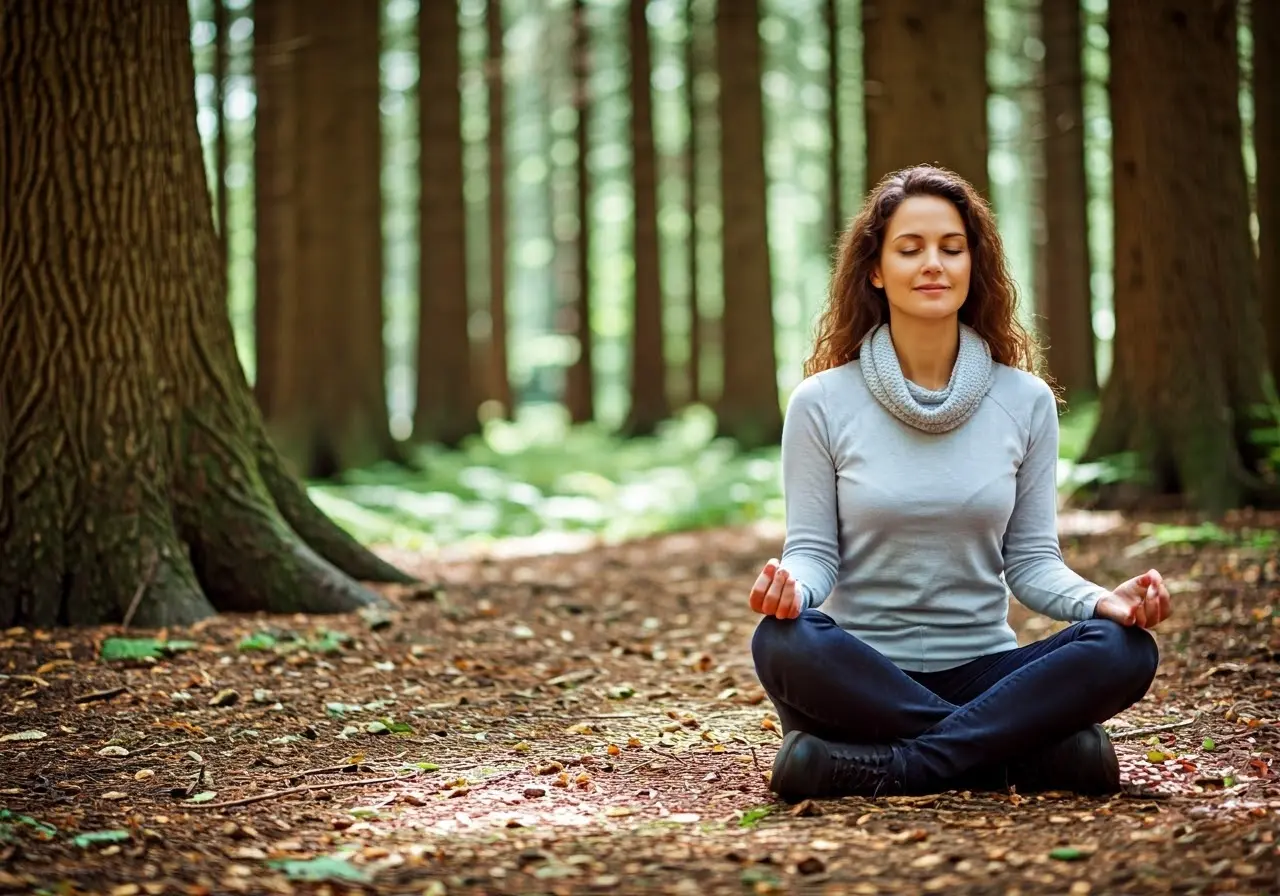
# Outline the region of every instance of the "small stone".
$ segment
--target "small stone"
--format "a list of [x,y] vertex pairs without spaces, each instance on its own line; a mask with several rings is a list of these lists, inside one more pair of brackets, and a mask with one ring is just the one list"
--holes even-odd
[[210,700],[208,705],[212,707],[223,707],[235,705],[240,699],[239,693],[235,689],[227,688],[217,692]]

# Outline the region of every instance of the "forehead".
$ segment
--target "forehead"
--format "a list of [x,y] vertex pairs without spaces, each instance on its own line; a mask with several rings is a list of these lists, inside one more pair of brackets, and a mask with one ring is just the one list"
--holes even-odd
[[965,230],[963,219],[958,210],[951,202],[943,198],[934,196],[913,196],[903,201],[888,222],[886,235],[890,240],[903,233],[914,233],[922,236],[955,233],[963,234]]

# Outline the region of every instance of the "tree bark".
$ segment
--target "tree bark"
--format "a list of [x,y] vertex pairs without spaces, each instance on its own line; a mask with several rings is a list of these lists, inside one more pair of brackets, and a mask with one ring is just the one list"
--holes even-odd
[[419,7],[418,26],[421,58],[419,90],[421,210],[419,280],[420,289],[417,394],[413,436],[420,442],[433,441],[452,448],[480,430],[475,393],[471,381],[472,360],[468,323],[463,150],[461,120],[459,25],[457,3],[429,2]]
[[718,434],[735,439],[747,450],[779,442],[783,423],[778,392],[766,202],[766,179],[763,153],[764,135],[757,0],[735,0],[732,4],[720,3],[717,7],[716,55],[720,84],[722,231],[724,299],[723,324],[723,389],[718,405]]
[[574,42],[572,58],[572,77],[574,102],[577,113],[575,132],[577,151],[575,167],[577,232],[575,242],[576,291],[573,316],[573,332],[577,342],[578,355],[567,371],[566,403],[572,424],[590,423],[595,418],[593,352],[593,335],[591,325],[590,252],[590,212],[591,182],[588,164],[590,107],[590,38],[585,0],[574,0],[572,11]]
[[865,119],[867,139],[867,183],[873,185],[891,171],[919,164],[939,164],[966,178],[981,194],[988,194],[988,153],[986,56],[987,42],[983,0],[863,0]]
[[828,126],[831,144],[828,160],[829,211],[830,217],[826,244],[823,250],[829,255],[833,253],[835,244],[844,226],[844,200],[841,173],[841,155],[843,151],[843,142],[841,138],[839,42],[839,20],[837,0],[823,0],[823,17],[827,40],[828,62],[827,80],[828,96]]
[[6,247],[0,267],[0,587],[0,624],[42,626],[118,622],[136,601],[133,621],[141,626],[185,625],[219,610],[346,611],[379,600],[351,578],[407,581],[322,516],[273,450],[235,352],[196,117],[187,5],[183,0],[143,3],[109,0],[87,5],[10,0],[0,15],[0,244]]
[[1255,0],[1252,4],[1254,139],[1256,170],[1257,213],[1259,224],[1258,244],[1260,297],[1264,316],[1270,373],[1280,383],[1280,4],[1266,0]]
[[1265,491],[1254,472],[1258,453],[1250,438],[1254,410],[1262,404],[1264,357],[1250,234],[1247,187],[1242,155],[1235,3],[1206,4],[1200,0],[1111,0],[1111,100],[1114,135],[1115,296],[1116,331],[1113,369],[1103,394],[1100,420],[1085,460],[1131,451],[1149,478],[1129,489],[1180,495],[1188,506],[1211,513],[1240,505]]
[[229,17],[225,0],[211,0],[213,7],[213,18],[215,33],[213,77],[214,81],[214,104],[216,112],[215,163],[216,180],[214,184],[217,228],[220,253],[224,267],[228,262],[229,255],[228,226],[228,190],[226,180],[228,156],[227,124],[225,102],[225,94],[230,46]]
[[488,360],[486,397],[499,404],[503,416],[508,419],[514,417],[514,399],[510,382],[507,346],[506,282],[507,278],[507,211],[505,157],[505,108],[504,33],[502,0],[487,0],[485,17],[487,32],[486,80],[488,85],[488,239],[490,284],[490,334],[487,347]]
[[[258,113],[265,132],[255,162],[265,187],[258,198],[285,204],[283,210],[260,206],[259,250],[263,258],[257,297],[264,309],[256,316],[266,324],[258,335],[257,369],[266,380],[257,395],[273,439],[302,475],[324,477],[400,455],[388,429],[382,302],[381,129],[379,103],[379,19],[377,6],[279,0],[261,9],[263,21],[254,52],[267,96],[267,110]],[[269,117],[271,111],[284,111],[278,124]]]
[[1042,26],[1045,49],[1043,93],[1046,125],[1043,153],[1047,189],[1043,192],[1047,232],[1044,309],[1047,319],[1048,345],[1046,355],[1051,374],[1070,397],[1097,394],[1094,336],[1092,321],[1085,166],[1081,12],[1079,0],[1041,0]]
[[628,34],[630,64],[631,136],[633,155],[634,228],[633,232],[635,276],[634,285],[631,372],[631,406],[623,430],[628,436],[646,436],[654,433],[659,423],[670,417],[670,404],[667,395],[663,324],[663,297],[661,286],[657,221],[657,177],[652,110],[650,43],[646,15],[647,0],[630,0]]

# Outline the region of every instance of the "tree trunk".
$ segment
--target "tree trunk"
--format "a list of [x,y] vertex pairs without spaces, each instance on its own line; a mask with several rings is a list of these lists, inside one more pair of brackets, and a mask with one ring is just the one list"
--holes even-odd
[[699,207],[699,172],[700,156],[698,134],[700,120],[697,81],[703,69],[699,35],[702,29],[695,12],[695,0],[686,0],[685,23],[685,100],[689,122],[685,155],[687,192],[686,207],[688,218],[688,282],[689,348],[687,398],[689,404],[696,404],[704,400],[701,381],[703,330],[698,286],[699,268],[699,231],[697,219]]
[[985,196],[988,191],[988,153],[986,56],[987,42],[983,0],[863,0],[865,119],[867,139],[867,183],[873,185],[891,171],[919,164],[939,164],[960,174]]
[[838,0],[824,0],[823,5],[824,26],[826,31],[828,58],[827,82],[828,92],[828,125],[831,143],[828,158],[829,211],[830,219],[824,252],[830,256],[834,251],[835,243],[844,226],[844,202],[841,172],[841,155],[843,151],[841,136],[839,38]]
[[500,404],[502,415],[509,419],[514,416],[514,401],[510,383],[507,346],[506,284],[507,276],[507,207],[505,173],[505,110],[504,33],[502,0],[487,0],[486,13],[487,40],[486,79],[488,86],[488,242],[490,281],[490,333],[487,348],[488,359],[486,398]]
[[272,449],[235,352],[196,117],[187,5],[183,0],[143,3],[109,0],[87,5],[11,0],[4,8],[0,48],[0,245],[5,245],[0,278],[0,624],[39,626],[117,622],[130,612],[138,626],[185,625],[219,610],[344,611],[379,600],[348,577],[405,581],[405,576],[368,552],[319,513]]
[[572,57],[572,78],[574,103],[577,113],[575,132],[577,151],[575,167],[577,231],[575,245],[576,291],[573,316],[573,329],[579,354],[567,371],[566,405],[572,422],[579,425],[595,419],[593,356],[593,336],[591,326],[590,254],[590,211],[591,183],[588,163],[590,107],[590,42],[585,0],[574,0],[572,11],[574,42]]
[[1264,358],[1248,221],[1249,209],[1241,147],[1235,3],[1206,4],[1200,0],[1111,0],[1111,102],[1114,133],[1115,333],[1113,369],[1103,394],[1100,420],[1085,459],[1132,452],[1151,480],[1136,485],[1182,496],[1189,507],[1212,512],[1241,505],[1261,490],[1253,469],[1257,451],[1250,442],[1251,414],[1262,403]]
[[421,64],[419,87],[421,204],[419,282],[420,293],[416,407],[414,421],[414,439],[420,442],[433,441],[453,448],[480,431],[477,403],[471,381],[472,360],[468,327],[463,150],[461,123],[461,92],[460,32],[456,2],[428,2],[419,6],[418,25]]
[[1050,372],[1069,396],[1089,396],[1097,393],[1097,385],[1091,303],[1085,165],[1081,10],[1079,0],[1041,0],[1042,24],[1045,49],[1043,93],[1046,125],[1043,153],[1047,188],[1043,193],[1047,231],[1044,310],[1047,318],[1048,345],[1047,356]]
[[1254,0],[1252,6],[1254,138],[1256,169],[1257,214],[1259,223],[1259,278],[1271,374],[1280,383],[1280,4],[1270,0]]
[[227,123],[225,97],[230,39],[228,31],[229,19],[226,0],[212,0],[215,37],[213,75],[214,83],[214,104],[216,112],[216,132],[214,153],[216,178],[214,183],[219,250],[224,267],[228,262],[228,192],[226,178],[228,159]]
[[667,394],[663,323],[663,298],[661,288],[657,223],[657,177],[652,114],[650,43],[646,15],[647,0],[630,0],[628,33],[630,62],[631,136],[633,151],[634,231],[634,263],[635,267],[631,367],[631,407],[622,431],[631,436],[653,435],[659,423],[671,416]]
[[766,205],[766,182],[763,150],[764,138],[757,0],[737,0],[717,5],[716,55],[720,84],[722,232],[724,299],[723,322],[723,389],[718,405],[718,435],[734,438],[746,449],[777,443],[781,438],[782,421],[778,390]]
[[[379,18],[376,6],[282,0],[262,6],[263,28],[255,45],[259,71],[263,71],[268,112],[258,112],[265,131],[256,160],[259,177],[270,186],[259,191],[259,200],[283,201],[284,209],[259,208],[259,250],[264,259],[257,295],[265,309],[257,316],[267,324],[258,335],[257,368],[266,378],[258,397],[274,441],[302,475],[323,477],[399,455],[388,426],[382,308],[381,129],[379,105]],[[269,117],[271,110],[285,110],[278,124]]]

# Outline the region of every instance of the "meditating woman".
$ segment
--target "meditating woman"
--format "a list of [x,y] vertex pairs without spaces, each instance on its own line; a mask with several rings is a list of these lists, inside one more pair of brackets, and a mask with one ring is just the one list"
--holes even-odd
[[[1158,649],[1149,630],[1170,615],[1169,593],[1154,568],[1110,591],[1083,578],[1064,564],[1057,533],[1058,398],[1036,369],[1035,344],[1016,319],[1016,294],[991,211],[968,183],[948,170],[915,166],[882,180],[844,235],[814,350],[786,411],[782,449],[786,534],[781,561],[769,560],[751,588],[750,606],[764,615],[752,639],[753,663],[786,732],[773,766],[771,788],[783,798],[932,792],[956,788],[1058,789],[1101,794],[1119,789],[1118,762],[1101,722],[1141,700],[1157,673]],[[1029,608],[1072,625],[1041,641],[1020,648],[1007,619],[1009,592]]]

